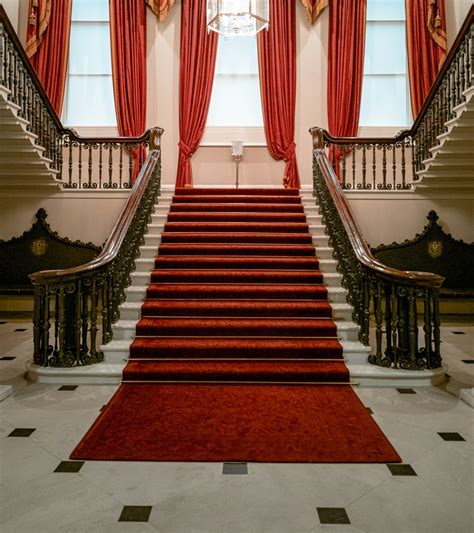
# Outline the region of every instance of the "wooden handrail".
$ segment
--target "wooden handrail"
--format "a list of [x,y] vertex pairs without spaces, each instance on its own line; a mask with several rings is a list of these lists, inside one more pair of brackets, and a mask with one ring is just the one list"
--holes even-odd
[[[468,32],[474,21],[474,4],[470,9],[466,17],[454,43],[450,49],[448,54],[421,108],[410,129],[403,130],[394,137],[338,137],[331,135],[326,129],[321,129],[325,140],[333,144],[345,144],[364,143],[371,144],[375,143],[380,144],[394,144],[414,135],[420,126],[422,120],[442,83]],[[315,130],[320,128],[310,128],[311,133]]]
[[314,142],[314,156],[318,164],[334,203],[336,207],[357,259],[363,266],[379,276],[390,281],[425,287],[440,288],[445,278],[436,274],[426,272],[408,271],[402,271],[388,266],[382,263],[374,257],[366,241],[350,207],[334,170],[325,153],[323,140],[321,134],[313,136]]
[[71,280],[93,272],[104,269],[110,265],[116,257],[123,243],[128,228],[135,215],[143,195],[153,174],[155,168],[160,159],[161,154],[160,139],[163,132],[162,128],[155,128],[151,130],[150,153],[145,161],[115,224],[100,254],[89,262],[82,265],[66,269],[41,271],[31,274],[30,278],[33,284],[48,284]]

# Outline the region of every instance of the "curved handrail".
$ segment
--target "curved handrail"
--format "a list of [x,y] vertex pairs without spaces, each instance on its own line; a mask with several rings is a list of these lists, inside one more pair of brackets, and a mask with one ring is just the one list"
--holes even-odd
[[128,228],[135,215],[144,193],[153,174],[154,169],[160,158],[161,153],[160,140],[164,129],[158,128],[151,128],[150,152],[144,163],[127,199],[111,232],[100,254],[89,262],[82,265],[66,269],[41,271],[31,274],[30,278],[33,284],[48,284],[66,281],[75,279],[85,274],[90,274],[96,271],[104,269],[112,263],[116,257],[123,243]]
[[[414,136],[421,125],[423,118],[427,112],[449,69],[459,51],[462,44],[470,28],[474,22],[474,4],[470,9],[466,17],[454,43],[450,49],[448,54],[440,69],[436,78],[421,108],[410,129],[403,130],[393,137],[337,137],[332,135],[325,129],[321,128],[324,138],[324,140],[332,144],[345,144],[364,143],[371,144],[375,143],[380,144],[393,144],[401,141],[406,138]],[[314,129],[320,128],[311,128],[310,133]]]
[[349,205],[335,172],[324,151],[323,131],[313,127],[313,152],[345,229],[357,259],[363,266],[379,276],[392,281],[425,287],[440,288],[444,280],[443,277],[433,273],[412,271],[403,271],[387,266],[374,257],[369,246],[366,241]]

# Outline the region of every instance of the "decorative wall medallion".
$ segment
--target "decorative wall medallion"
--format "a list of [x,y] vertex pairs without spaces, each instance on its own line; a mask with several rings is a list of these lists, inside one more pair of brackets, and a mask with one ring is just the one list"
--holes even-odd
[[428,252],[429,254],[433,259],[438,258],[442,255],[443,249],[443,245],[441,241],[430,241],[428,244]]
[[33,255],[37,256],[41,256],[45,254],[48,246],[46,240],[43,238],[39,238],[32,241],[31,250]]

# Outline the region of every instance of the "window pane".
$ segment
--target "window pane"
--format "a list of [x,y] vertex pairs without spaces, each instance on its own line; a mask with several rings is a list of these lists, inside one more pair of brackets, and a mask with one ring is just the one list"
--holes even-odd
[[364,64],[364,73],[369,74],[376,74],[395,73],[400,74],[406,72],[406,55],[405,22],[367,22],[366,31],[365,59]]
[[360,122],[360,126],[404,126],[408,125],[407,109],[407,80],[405,75],[395,76],[385,76],[364,76],[362,95]]
[[101,22],[97,23],[93,22],[86,22],[82,23],[73,23],[71,28],[69,66],[69,74],[111,74],[111,62],[110,41],[109,24]]
[[367,20],[405,20],[405,0],[367,0]]
[[116,126],[116,120],[114,104],[112,80],[111,76],[70,76],[68,80],[68,86],[66,116],[66,121],[68,125],[77,126]]
[[216,74],[258,74],[258,69],[257,45],[255,37],[237,37],[226,39],[220,37],[219,40],[216,67]]
[[73,0],[72,15],[72,21],[82,20],[83,21],[109,21],[109,4],[108,0]]
[[207,122],[207,126],[263,126],[263,121],[261,107],[259,80],[257,75],[250,76],[216,75],[213,88],[209,113]]

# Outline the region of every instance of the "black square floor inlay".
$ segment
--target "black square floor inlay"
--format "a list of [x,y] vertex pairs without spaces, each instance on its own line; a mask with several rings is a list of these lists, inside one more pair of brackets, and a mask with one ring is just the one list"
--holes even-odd
[[366,407],[366,409],[369,414],[373,414],[373,410],[369,407]]
[[319,518],[321,524],[350,524],[350,521],[346,511],[344,508],[336,508],[338,507],[330,508],[319,508],[318,506],[317,510]]
[[0,321],[0,325],[3,325],[8,323],[5,321]]
[[28,437],[37,429],[35,428],[16,428],[7,436],[10,437]]
[[243,475],[248,474],[248,467],[247,463],[223,463],[223,474],[232,474]]
[[18,328],[13,331],[15,332],[20,332],[27,331],[27,328]]
[[100,412],[102,412],[107,406],[107,404],[105,404],[100,408]]
[[401,394],[417,394],[415,393],[417,392],[410,388],[397,388],[396,390]]
[[61,461],[57,467],[54,471],[54,472],[61,473],[78,473],[81,469],[84,464],[84,461]]
[[474,360],[469,359],[467,360],[462,360],[463,363],[468,364],[474,364]]
[[64,385],[59,388],[58,387],[58,391],[72,391],[76,390],[78,386],[76,385]]
[[149,518],[152,508],[152,506],[124,506],[121,514],[119,520],[121,522],[148,522]]
[[397,476],[417,476],[416,472],[414,470],[411,465],[407,464],[388,464],[386,465],[392,474],[392,475]]
[[465,441],[465,440],[459,433],[455,432],[438,432],[438,435],[445,441]]
[[0,356],[0,360],[6,361],[10,361],[16,359],[16,357],[14,356],[2,356],[1,358]]
[[453,334],[460,335],[465,335],[465,332],[463,331],[452,331]]

